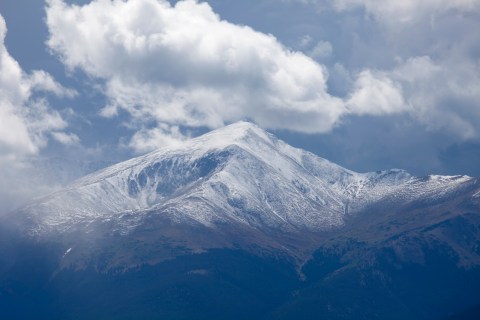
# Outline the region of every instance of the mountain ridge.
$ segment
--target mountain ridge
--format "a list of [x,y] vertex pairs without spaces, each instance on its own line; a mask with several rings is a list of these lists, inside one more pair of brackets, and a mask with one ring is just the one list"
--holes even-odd
[[[23,223],[24,233],[40,239],[60,234],[69,241],[65,245],[66,255],[75,256],[73,234],[80,234],[88,238],[91,233],[110,238],[117,233],[126,240],[132,234],[141,234],[147,224],[158,225],[157,233],[165,235],[164,243],[177,243],[181,253],[199,252],[213,248],[258,246],[268,251],[275,250],[304,261],[328,231],[343,227],[348,219],[382,203],[390,209],[420,199],[432,202],[444,199],[466,185],[472,185],[476,180],[466,176],[439,176],[415,177],[403,170],[395,169],[380,172],[356,173],[310,153],[290,146],[251,123],[239,122],[211,132],[173,147],[166,147],[109,167],[81,178],[63,189],[36,201],[16,213],[28,219],[28,223]],[[144,240],[153,247],[158,235],[149,235],[153,238]],[[81,251],[79,258],[89,254]]]
[[186,142],[180,146],[164,148],[104,169],[76,181],[66,188],[36,201],[4,218],[0,224],[0,314],[6,318],[44,319],[128,319],[149,318],[188,319],[295,319],[303,318],[354,319],[441,319],[449,316],[475,313],[480,302],[477,294],[480,281],[480,179],[463,176],[437,176],[416,177],[397,169],[367,173],[356,173],[307,152],[291,147],[252,124],[237,123]]

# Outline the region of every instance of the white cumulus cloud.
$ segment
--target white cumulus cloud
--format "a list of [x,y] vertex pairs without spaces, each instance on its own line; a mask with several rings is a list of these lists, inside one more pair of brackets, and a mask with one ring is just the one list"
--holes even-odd
[[30,74],[26,74],[17,62],[8,52],[4,42],[7,30],[6,23],[0,14],[0,159],[17,159],[22,156],[37,153],[39,149],[45,146],[48,140],[48,135],[53,132],[61,132],[66,128],[67,124],[58,113],[50,108],[46,100],[32,97],[36,91],[47,91],[60,96],[74,96],[75,92],[61,86],[47,73],[43,71],[35,71]]
[[355,90],[347,101],[347,105],[353,114],[370,114],[377,115],[393,113],[403,109],[407,110],[401,90],[401,86],[397,83],[394,83],[385,73],[377,72],[375,73],[369,70],[365,70],[360,73],[356,82],[355,83]]
[[[47,44],[68,68],[82,70],[91,77],[102,82],[109,102],[101,112],[104,116],[113,117],[121,110],[127,111],[132,117],[132,121],[138,128],[131,142],[142,150],[180,139],[182,135],[175,129],[178,125],[194,127],[203,126],[213,128],[221,126],[225,123],[247,118],[255,121],[264,127],[287,129],[310,133],[330,131],[343,116],[350,113],[371,114],[403,111],[378,105],[383,88],[391,89],[388,83],[375,92],[376,105],[371,107],[348,108],[344,99],[330,95],[327,86],[328,73],[325,67],[304,54],[290,50],[281,44],[274,36],[258,32],[249,27],[232,24],[221,19],[208,4],[190,0],[180,1],[173,5],[164,0],[145,0],[125,1],[95,0],[83,6],[70,5],[60,0],[48,0],[47,23],[50,34]],[[327,42],[318,44],[313,52],[315,56],[329,56],[332,51],[331,45]],[[156,124],[152,129],[151,122]]]

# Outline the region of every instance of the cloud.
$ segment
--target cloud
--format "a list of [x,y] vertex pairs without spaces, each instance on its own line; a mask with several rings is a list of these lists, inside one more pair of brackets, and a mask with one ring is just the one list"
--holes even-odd
[[394,83],[385,73],[378,72],[374,73],[369,70],[364,70],[359,75],[354,85],[355,89],[347,101],[347,106],[353,114],[366,114],[377,115],[394,113],[404,109],[407,111],[407,107],[404,102],[401,87],[398,83]]
[[50,74],[42,70],[34,70],[31,75],[26,78],[27,84],[31,89],[33,91],[43,91],[50,92],[54,94],[58,97],[64,97],[71,98],[75,97],[78,93],[74,90],[69,88],[64,87],[54,80]]
[[19,64],[8,52],[4,42],[7,31],[5,20],[0,14],[0,177],[0,214],[11,209],[33,195],[37,195],[51,189],[52,185],[47,186],[31,179],[37,173],[37,168],[32,167],[29,162],[30,158],[38,154],[40,150],[46,146],[51,137],[63,144],[70,144],[78,140],[77,136],[64,132],[68,124],[59,113],[51,108],[44,93],[49,93],[61,97],[72,97],[76,95],[76,91],[65,88],[58,83],[45,71],[37,70],[29,74],[25,73]]
[[[381,1],[371,0],[332,0],[333,6],[338,10],[349,10],[358,7],[362,7],[368,12],[375,16],[375,18],[386,23],[408,23],[424,17],[447,12],[452,10],[461,12],[473,10],[480,7],[480,1],[476,0],[425,0],[421,1],[413,0],[404,0],[400,1],[394,0],[385,0]],[[322,2],[320,0],[314,2]]]
[[80,143],[80,138],[76,135],[72,133],[58,132],[54,132],[53,131],[52,136],[54,139],[62,144],[67,146],[76,145]]
[[48,140],[48,134],[55,132],[60,132],[66,128],[67,124],[58,113],[50,108],[45,98],[35,97],[36,92],[45,91],[60,96],[70,97],[75,95],[75,91],[62,87],[47,73],[43,71],[35,71],[30,74],[26,74],[15,59],[11,57],[6,48],[4,42],[7,30],[5,21],[0,14],[0,159],[15,159],[25,155],[38,153],[39,149],[45,146]]
[[480,63],[466,59],[461,61],[455,61],[447,60],[435,63],[429,56],[412,57],[391,71],[390,76],[403,84],[406,99],[412,107],[411,111],[414,117],[427,126],[431,130],[446,130],[463,140],[479,137],[480,115],[479,105],[480,101]]
[[[389,114],[390,108],[404,111],[428,131],[447,132],[458,141],[480,139],[480,84],[480,43],[477,33],[471,30],[480,30],[480,0],[431,0],[419,1],[407,0],[403,1],[387,0],[383,1],[365,0],[288,0],[324,9],[316,11],[320,21],[328,21],[325,16],[334,15],[339,29],[335,36],[321,35],[325,39],[329,39],[336,53],[348,53],[328,68],[333,77],[330,81],[335,88],[339,87],[350,98],[346,100],[348,109],[360,112],[382,110],[383,114]],[[348,76],[356,73],[360,76],[349,81]],[[342,88],[342,83],[352,83],[348,89]],[[344,46],[339,51],[336,46]],[[345,70],[337,66],[347,66]],[[309,36],[310,42],[314,38]]]
[[480,0],[424,0],[420,1],[414,0],[404,0],[400,1],[394,0],[385,0],[381,1],[375,0],[280,0],[284,2],[294,2],[316,6],[320,13],[328,8],[332,8],[338,11],[349,11],[362,8],[376,19],[386,24],[411,23],[423,18],[443,14],[448,11],[465,12],[470,12],[480,8]]
[[[83,6],[69,5],[60,0],[48,0],[47,23],[50,35],[47,45],[70,70],[81,70],[92,78],[102,82],[109,104],[100,112],[105,117],[115,117],[122,109],[132,116],[131,125],[136,125],[137,131],[131,142],[142,150],[183,137],[170,129],[178,126],[215,128],[240,119],[250,119],[267,128],[292,130],[309,133],[327,132],[338,124],[343,116],[352,113],[379,114],[383,112],[398,112],[392,108],[347,108],[345,99],[330,95],[327,87],[328,73],[325,67],[304,54],[287,49],[273,36],[256,31],[249,27],[233,24],[221,19],[208,4],[190,0],[180,1],[173,6],[165,0],[110,1],[93,1]],[[322,42],[313,47],[312,54],[317,57],[327,57],[333,51],[329,42]],[[380,99],[381,92],[377,92],[376,99]]]
[[187,138],[180,130],[179,126],[171,126],[161,123],[157,127],[149,129],[142,129],[136,132],[127,146],[139,153],[144,153],[156,148],[159,146],[173,146],[178,145]]
[[329,58],[332,54],[333,52],[333,48],[330,42],[326,41],[319,41],[308,53],[309,56],[315,59],[322,60]]

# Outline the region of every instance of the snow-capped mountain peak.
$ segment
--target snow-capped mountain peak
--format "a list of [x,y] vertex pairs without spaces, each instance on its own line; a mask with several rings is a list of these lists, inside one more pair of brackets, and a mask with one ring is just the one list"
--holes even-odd
[[272,246],[288,247],[289,234],[302,238],[306,233],[313,234],[341,226],[345,223],[346,218],[360,213],[373,204],[381,202],[403,203],[421,198],[435,199],[446,195],[469,183],[471,178],[462,176],[454,177],[432,176],[420,179],[398,169],[369,173],[356,173],[306,151],[292,147],[251,123],[239,122],[211,132],[178,145],[162,148],[142,156],[112,166],[79,179],[68,187],[33,203],[19,213],[29,221],[26,232],[36,236],[44,236],[53,232],[67,235],[73,231],[87,233],[98,227],[108,225],[108,232],[127,234],[135,232],[156,221],[168,221],[168,230],[182,226],[207,229],[217,233],[232,230],[244,240],[221,238],[220,242],[245,241],[245,234],[259,234]]

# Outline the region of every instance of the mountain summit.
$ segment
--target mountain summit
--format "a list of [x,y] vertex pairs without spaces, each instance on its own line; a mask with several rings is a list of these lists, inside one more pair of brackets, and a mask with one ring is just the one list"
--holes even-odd
[[173,147],[167,147],[112,166],[79,179],[64,189],[37,200],[0,222],[0,315],[5,318],[44,319],[156,319],[312,319],[442,319],[451,314],[456,320],[480,312],[478,293],[480,281],[480,185],[477,179],[465,176],[436,176],[416,177],[398,169],[368,173],[353,172],[310,153],[290,146],[251,123],[238,122]]
[[[143,242],[145,249],[140,258],[112,259],[111,265],[145,263],[189,252],[199,252],[212,248],[235,247],[277,250],[298,259],[303,259],[309,255],[324,232],[344,226],[346,221],[372,206],[405,204],[420,199],[424,201],[438,201],[472,184],[473,179],[465,176],[432,176],[421,178],[414,177],[401,169],[371,173],[358,173],[348,170],[308,152],[292,147],[251,123],[238,122],[173,147],[162,148],[147,154],[112,166],[78,180],[65,189],[34,202],[19,213],[28,222],[23,225],[24,232],[40,239],[61,235],[66,250],[73,247],[63,261],[78,260],[90,255],[91,246],[102,252],[106,243],[121,243],[133,240]],[[115,248],[110,255],[133,255],[125,248]]]

